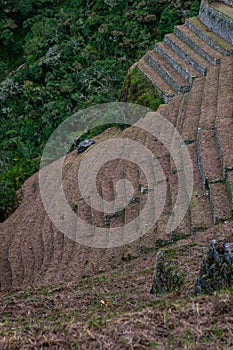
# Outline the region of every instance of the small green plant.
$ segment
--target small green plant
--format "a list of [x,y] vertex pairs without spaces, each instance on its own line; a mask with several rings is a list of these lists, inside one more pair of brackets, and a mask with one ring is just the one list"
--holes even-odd
[[155,348],[160,346],[157,342],[151,341],[152,342],[148,342],[147,345],[149,348]]
[[213,327],[211,330],[212,332],[215,336],[221,338],[224,333],[224,329],[222,329],[218,327]]
[[105,324],[105,320],[103,318],[99,317],[97,317],[93,316],[89,321],[88,324],[88,328],[93,328],[97,327],[97,328]]
[[199,339],[203,342],[206,343],[210,343],[211,341],[211,339],[209,335],[204,335]]
[[167,340],[167,343],[169,350],[173,350],[174,336],[169,336]]

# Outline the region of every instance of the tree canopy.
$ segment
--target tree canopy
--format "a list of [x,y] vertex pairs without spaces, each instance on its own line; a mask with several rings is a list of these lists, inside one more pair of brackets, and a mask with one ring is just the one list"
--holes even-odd
[[[0,117],[1,121],[0,136],[1,155],[0,160],[0,221],[5,219],[14,206],[15,192],[29,176],[38,170],[41,155],[44,145],[55,128],[64,120],[77,111],[96,104],[118,100],[128,68],[169,31],[173,30],[174,25],[184,22],[185,17],[197,14],[200,1],[181,1],[146,0],[142,1],[108,0],[56,0],[0,0]],[[146,97],[133,102],[150,104]],[[157,105],[153,100],[153,106]]]

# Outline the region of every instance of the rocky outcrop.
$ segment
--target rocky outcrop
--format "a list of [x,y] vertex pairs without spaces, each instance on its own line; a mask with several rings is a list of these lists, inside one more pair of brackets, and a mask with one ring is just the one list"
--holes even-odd
[[209,245],[209,249],[206,255],[203,260],[197,280],[194,287],[194,293],[197,294],[206,293],[211,294],[223,288],[228,288],[233,287],[233,242],[226,241],[224,242],[217,242],[216,240],[212,240]]
[[[226,223],[205,231],[205,234],[199,233],[185,240],[183,240],[162,249],[157,253],[156,264],[151,291],[151,293],[157,296],[175,292],[195,295],[202,294],[211,294],[223,288],[231,288],[233,285],[233,256],[232,252],[233,246],[233,238],[232,234],[233,230],[231,223]],[[208,247],[208,242],[210,242]]]

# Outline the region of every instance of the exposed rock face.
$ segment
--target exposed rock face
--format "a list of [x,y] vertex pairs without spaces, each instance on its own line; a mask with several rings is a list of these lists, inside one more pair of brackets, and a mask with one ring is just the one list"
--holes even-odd
[[195,284],[194,290],[195,294],[206,293],[212,293],[220,289],[233,286],[233,242],[226,241],[224,242],[217,242],[216,240],[212,240],[209,245],[209,248],[208,252],[204,258],[201,266],[198,278]]

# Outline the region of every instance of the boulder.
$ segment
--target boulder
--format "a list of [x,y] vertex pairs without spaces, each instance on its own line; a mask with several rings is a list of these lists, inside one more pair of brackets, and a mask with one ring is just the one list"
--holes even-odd
[[86,139],[86,140],[80,142],[77,147],[77,151],[78,153],[82,153],[88,148],[95,143],[95,141],[90,139]]
[[217,242],[216,240],[212,240],[209,245],[208,251],[202,262],[199,274],[194,287],[194,294],[212,294],[218,290],[229,287],[233,287],[233,242],[225,241]]

